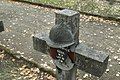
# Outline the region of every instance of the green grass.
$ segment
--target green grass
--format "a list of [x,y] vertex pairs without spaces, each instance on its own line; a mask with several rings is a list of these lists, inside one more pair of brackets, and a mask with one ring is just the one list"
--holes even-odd
[[75,0],[25,0],[23,1],[27,1],[39,3],[51,5],[59,7],[63,7],[66,8],[64,7],[70,8],[74,6],[77,1]]
[[109,5],[109,3],[107,2],[98,1],[94,0],[25,0],[23,1],[27,1],[39,3],[46,4],[58,7],[67,8],[75,10],[79,10],[79,11],[88,13],[93,14],[95,14],[108,17],[113,17],[119,19],[120,19],[120,5],[119,4]]

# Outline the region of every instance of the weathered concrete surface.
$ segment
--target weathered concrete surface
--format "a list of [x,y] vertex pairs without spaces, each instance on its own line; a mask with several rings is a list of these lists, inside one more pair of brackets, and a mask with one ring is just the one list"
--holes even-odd
[[49,50],[50,48],[47,44],[45,40],[45,37],[49,37],[48,36],[49,33],[46,34],[46,31],[45,33],[41,32],[39,33],[34,35],[33,38],[33,48],[37,51],[41,52],[47,55],[49,55]]
[[[76,48],[74,47],[75,49],[74,50],[77,56],[76,62],[75,63],[78,69],[82,70],[91,74],[99,77],[103,75],[102,74],[106,71],[108,63],[109,55],[106,53],[102,51],[98,51],[93,49],[90,49],[88,46],[81,43],[79,44],[78,44]],[[47,55],[48,54],[49,56],[49,52],[50,46],[46,43],[46,39],[44,38],[48,37],[49,33],[46,34],[45,32],[43,33],[44,32],[37,34],[33,36],[33,45],[34,49]]]
[[[48,68],[50,68],[46,65],[48,65],[53,68],[54,66],[50,57],[34,50],[32,46],[32,37],[31,37],[34,33],[38,33],[42,31],[50,29],[54,24],[54,20],[55,16],[53,10],[31,5],[18,3],[10,2],[9,2],[5,0],[0,0],[0,18],[4,23],[5,28],[5,32],[1,32],[0,35],[0,42],[16,52],[19,52],[20,51],[22,55],[23,55],[29,59],[32,59],[38,63],[38,64],[46,66]],[[109,53],[110,55],[107,72],[99,79],[89,74],[84,74],[86,73],[82,71],[78,71],[78,75],[79,79],[86,80],[119,80],[120,76],[119,77],[120,73],[120,25],[115,23],[115,25],[109,24],[106,22],[92,21],[86,20],[84,16],[81,16],[80,30],[79,39],[80,37],[80,42],[82,42],[92,48]]]
[[89,73],[96,76],[101,77],[103,75],[107,68],[109,56],[108,57],[107,53],[100,51],[96,51],[98,50],[91,49],[85,45],[81,43],[81,44],[78,45],[75,51],[77,53],[77,57],[76,64],[78,68],[79,69]]

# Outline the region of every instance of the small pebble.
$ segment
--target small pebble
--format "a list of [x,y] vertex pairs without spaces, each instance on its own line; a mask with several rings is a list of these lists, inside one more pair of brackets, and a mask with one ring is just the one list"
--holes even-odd
[[114,56],[114,59],[117,59],[118,57],[119,56]]
[[86,74],[82,77],[84,78],[88,77],[88,74]]
[[120,76],[120,74],[116,74],[117,77]]
[[120,65],[120,61],[118,64]]
[[22,53],[19,51],[17,51],[17,53]]
[[56,69],[53,69],[53,71],[56,71]]
[[109,72],[109,69],[106,69],[106,72]]
[[108,59],[108,61],[111,61],[111,59]]
[[111,67],[114,65],[109,65]]
[[120,61],[120,58],[118,58],[117,61]]
[[40,60],[43,61],[43,59]]

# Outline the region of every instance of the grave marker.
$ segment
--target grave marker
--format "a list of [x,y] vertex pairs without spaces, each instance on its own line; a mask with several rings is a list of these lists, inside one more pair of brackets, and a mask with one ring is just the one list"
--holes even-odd
[[[76,73],[77,69],[79,69],[89,73],[96,76],[100,77],[105,71],[107,67],[109,55],[107,54],[106,53],[91,49],[85,45],[81,43],[79,43],[79,14],[78,12],[66,9],[59,11],[54,14],[56,14],[55,25],[50,31],[50,33],[42,33],[44,32],[35,35],[34,37],[33,35],[33,45],[34,49],[43,53],[48,54],[50,53],[51,57],[52,57],[57,69],[57,80],[76,80]],[[68,52],[65,52],[63,51],[65,50]],[[64,43],[62,42],[63,40],[64,42]],[[62,50],[60,51],[57,50]],[[67,64],[67,68],[66,66]],[[64,57],[61,57],[62,56]],[[63,64],[64,63],[66,64]]]
[[4,28],[3,21],[0,21],[0,32],[4,31]]

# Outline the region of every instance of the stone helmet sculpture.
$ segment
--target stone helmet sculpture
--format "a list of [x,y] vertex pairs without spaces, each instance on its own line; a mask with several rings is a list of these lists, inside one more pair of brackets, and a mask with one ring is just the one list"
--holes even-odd
[[67,27],[65,23],[61,22],[63,23],[58,24],[60,25],[55,25],[55,26],[51,28],[48,38],[46,41],[49,46],[56,48],[60,48],[67,47],[75,43],[73,34],[72,33],[69,27]]
[[[46,42],[50,47],[58,49],[57,48],[61,49],[60,48],[64,49],[62,48],[66,48],[74,44],[75,43],[74,39],[74,35],[72,33],[70,27],[69,29],[69,25],[68,27],[64,22],[62,22],[58,25],[55,25],[55,26],[51,28],[49,35],[46,39]],[[60,59],[54,59],[53,61],[56,65],[57,67],[63,70],[69,70],[73,68],[74,64],[75,63],[72,63],[71,59],[67,56],[69,55],[66,55],[66,58],[61,64]],[[66,53],[63,55],[67,54],[68,53]],[[54,54],[53,52],[52,54]]]

